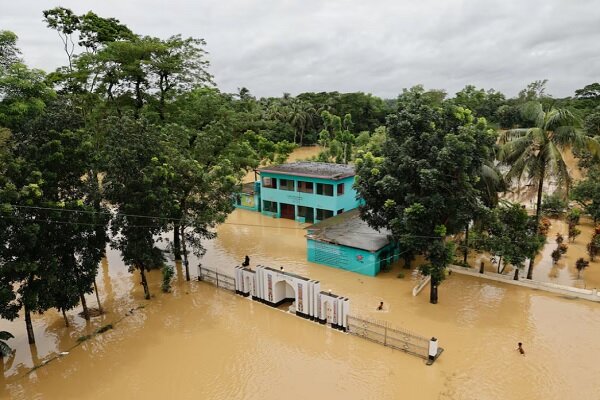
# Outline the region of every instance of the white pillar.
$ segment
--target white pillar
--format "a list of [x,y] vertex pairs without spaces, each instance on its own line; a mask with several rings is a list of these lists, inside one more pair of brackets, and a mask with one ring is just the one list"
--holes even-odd
[[428,350],[429,359],[430,361],[434,361],[438,351],[438,343],[436,338],[434,337],[433,336],[430,340],[429,345],[429,352]]

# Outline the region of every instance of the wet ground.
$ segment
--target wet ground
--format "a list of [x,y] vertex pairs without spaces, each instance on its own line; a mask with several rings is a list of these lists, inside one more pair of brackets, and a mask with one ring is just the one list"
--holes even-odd
[[[410,294],[415,283],[410,273],[398,280],[399,266],[374,278],[306,262],[305,230],[294,221],[274,219],[244,210],[236,210],[218,230],[219,237],[207,244],[208,250],[202,265],[228,273],[248,255],[252,265],[265,264],[320,280],[322,287],[351,298],[352,314],[383,320],[426,336],[437,336],[445,350],[441,358],[430,368],[420,359],[319,325],[196,281],[186,282],[179,264],[171,294],[160,293],[160,272],[152,271],[149,276],[153,299],[144,301],[138,274],[129,274],[118,253],[110,251],[99,272],[98,285],[106,314],[86,324],[75,309],[68,313],[73,328],[65,328],[61,315],[52,311],[34,319],[37,347],[28,346],[23,321],[0,321],[0,330],[11,330],[17,337],[9,342],[16,350],[14,357],[5,360],[4,382],[0,386],[0,398],[29,399],[166,399],[295,399],[320,398],[369,399],[600,399],[600,340],[600,304],[593,303],[453,274],[440,287],[440,304],[429,305],[427,288],[416,298]],[[111,322],[114,328],[75,347],[77,338]],[[32,367],[50,359],[63,350],[70,352],[29,373]],[[569,280],[573,271],[566,265],[555,278]],[[592,265],[583,275],[587,278],[595,274],[600,265]],[[518,341],[524,342],[525,357],[515,350]],[[548,274],[553,266],[536,268],[536,274]],[[195,277],[197,261],[193,259],[191,273]],[[380,301],[385,303],[384,311],[375,311]],[[96,298],[88,295],[88,303],[94,307]],[[552,229],[561,229],[557,222]]]

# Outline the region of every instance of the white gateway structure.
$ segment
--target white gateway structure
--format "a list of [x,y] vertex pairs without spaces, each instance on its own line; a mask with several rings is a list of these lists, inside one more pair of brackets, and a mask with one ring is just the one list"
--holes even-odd
[[287,302],[293,303],[289,309],[297,315],[304,318],[317,321],[323,324],[330,324],[333,328],[345,331],[349,328],[347,318],[349,313],[350,303],[348,298],[336,295],[330,292],[321,291],[319,281],[313,280],[294,274],[268,267],[259,265],[255,270],[245,267],[235,267],[235,289],[237,294],[244,296],[251,296],[255,300],[274,307],[278,307]]

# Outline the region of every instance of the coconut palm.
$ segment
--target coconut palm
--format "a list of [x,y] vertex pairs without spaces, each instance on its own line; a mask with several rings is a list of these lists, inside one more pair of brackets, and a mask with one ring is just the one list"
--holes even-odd
[[[571,181],[566,163],[563,158],[561,150],[570,147],[574,149],[586,149],[595,155],[600,154],[600,144],[576,128],[577,121],[574,115],[568,110],[551,107],[549,110],[544,110],[541,104],[537,102],[531,102],[526,104],[523,110],[524,117],[533,122],[533,126],[529,128],[515,129],[509,130],[503,133],[500,139],[502,146],[499,153],[499,160],[505,165],[510,166],[505,178],[509,182],[525,178],[532,184],[537,186],[537,203],[535,219],[537,225],[540,219],[543,188],[544,182],[550,178],[556,179],[559,186],[565,188],[565,195],[568,191]],[[532,278],[533,256],[531,256],[527,275],[528,280]]]
[[12,350],[10,346],[6,343],[6,341],[14,337],[12,334],[6,331],[0,331],[0,360],[4,357],[10,355]]

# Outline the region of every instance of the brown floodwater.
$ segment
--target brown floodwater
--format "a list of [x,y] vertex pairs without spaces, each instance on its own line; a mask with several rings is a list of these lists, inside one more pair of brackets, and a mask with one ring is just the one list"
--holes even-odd
[[[402,279],[397,278],[401,268],[396,264],[392,271],[369,277],[307,262],[303,226],[288,220],[280,220],[237,209],[218,230],[219,237],[207,244],[208,252],[200,262],[206,267],[229,273],[248,254],[252,265],[284,266],[287,270],[321,281],[321,287],[350,297],[352,314],[383,320],[424,335],[437,337],[445,350],[440,359],[430,368],[420,359],[311,322],[195,280],[186,283],[181,265],[177,265],[172,294],[160,293],[160,271],[148,273],[153,299],[144,301],[138,274],[130,274],[117,252],[109,251],[101,266],[98,279],[100,295],[107,313],[87,323],[74,310],[68,313],[72,328],[65,328],[61,315],[51,311],[33,319],[38,346],[28,346],[23,320],[0,322],[0,330],[10,330],[17,337],[8,342],[16,349],[14,357],[5,360],[0,398],[29,399],[164,399],[304,399],[308,398],[379,399],[600,399],[600,341],[596,340],[600,329],[600,304],[570,299],[538,291],[453,274],[441,285],[439,305],[428,304],[428,288],[415,298],[410,293],[415,283],[410,272]],[[75,347],[78,338],[108,323],[115,327]],[[525,356],[517,354],[516,342],[524,342]],[[193,259],[191,273],[195,277],[197,260]],[[89,305],[95,306],[95,296],[87,296]],[[385,305],[384,311],[375,311],[381,300]],[[53,360],[32,372],[31,367]],[[52,359],[63,350],[70,353]]]

